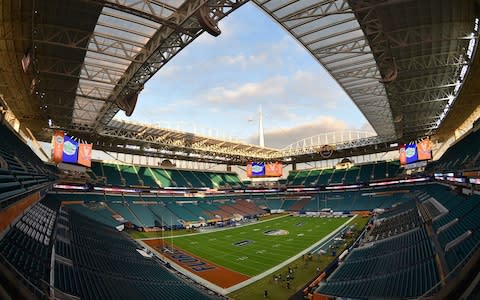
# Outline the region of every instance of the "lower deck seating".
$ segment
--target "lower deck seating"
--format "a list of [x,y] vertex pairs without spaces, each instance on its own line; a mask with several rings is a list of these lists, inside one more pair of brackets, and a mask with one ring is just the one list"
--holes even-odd
[[[336,271],[317,289],[317,293],[324,295],[348,298],[414,298],[423,294],[440,281],[436,263],[447,262],[442,268],[447,278],[449,273],[468,262],[472,254],[480,248],[480,196],[459,194],[439,184],[428,184],[413,187],[414,193],[418,198],[419,202],[409,201],[380,216],[380,224],[367,235],[366,241],[370,242],[372,236],[378,237],[388,232],[389,237],[379,241],[375,237],[372,243],[368,243],[363,247],[357,248],[350,252],[346,259]],[[436,207],[429,210],[437,212],[435,218],[421,219],[419,213],[425,203]],[[427,234],[426,226],[431,226],[430,234]],[[434,251],[433,245],[438,245]]]
[[69,204],[68,206],[73,210],[77,211],[78,213],[90,218],[94,219],[103,224],[114,227],[121,223],[117,221],[113,218],[113,213],[104,206],[94,203],[90,203],[88,204]]
[[180,218],[169,210],[163,203],[159,203],[158,205],[152,205],[148,207],[151,211],[157,218],[163,226],[165,226],[169,228],[176,227],[180,227],[184,226],[179,222]]
[[327,282],[318,289],[317,293],[355,299],[389,299],[387,298],[400,299],[413,298],[423,294],[436,284],[439,279],[435,265],[433,260],[429,260],[392,273],[386,274],[380,277],[373,277],[356,280],[347,281]]
[[140,227],[143,226],[143,225],[137,216],[133,214],[132,210],[129,207],[128,201],[124,203],[109,203],[108,206],[114,211],[123,217],[126,221],[130,222],[135,225]]
[[480,247],[480,230],[477,230],[468,237],[460,243],[455,246],[445,253],[445,257],[447,261],[447,263],[451,270],[452,270],[460,263],[465,259],[468,259],[470,254],[475,251],[477,251]]
[[433,221],[432,226],[436,233],[438,241],[444,253],[448,268],[452,270],[458,266],[463,261],[469,258],[469,255],[480,248],[480,195],[461,195],[442,185],[435,184],[433,185],[427,185],[420,187],[418,193],[425,203],[432,198],[443,206],[447,210],[446,213],[440,214]]
[[148,227],[152,227],[160,225],[160,221],[150,209],[150,205],[134,204],[131,202],[129,202],[129,208],[142,223],[144,226]]
[[137,245],[122,234],[91,219],[85,217],[72,210],[68,210],[68,233],[66,239],[70,240],[68,254],[72,264],[67,263],[63,260],[55,260],[55,287],[64,292],[85,299],[211,299],[207,295],[176,276],[159,264],[157,260],[150,258],[145,258],[136,251]]
[[320,211],[323,209],[330,209],[336,211],[374,210],[376,208],[382,208],[389,209],[395,204],[407,202],[413,198],[409,193],[394,193],[388,194],[383,192],[378,195],[372,195],[368,193],[360,191],[361,192],[346,192],[324,193],[317,194],[303,206],[302,211]]
[[318,289],[317,293],[348,298],[407,298],[420,296],[427,291],[439,281],[439,275],[435,262],[435,254],[430,240],[423,226],[408,232],[371,244],[367,247],[356,248],[349,255],[345,261]]
[[[422,222],[416,207],[408,209],[407,211],[401,211],[396,215],[386,218],[382,219],[380,222],[376,222],[374,227],[369,233],[370,240],[379,240],[387,238],[398,234],[404,232],[408,231],[419,226]],[[415,203],[414,200],[410,202]]]
[[173,202],[169,202],[168,204],[167,202],[167,207],[171,212],[180,217],[180,219],[184,220],[185,221],[199,221],[199,216],[196,215],[184,207]]
[[13,267],[37,287],[43,290],[48,284],[49,280],[50,268],[52,236],[57,213],[55,205],[42,201],[32,206],[8,232],[0,242],[0,253]]

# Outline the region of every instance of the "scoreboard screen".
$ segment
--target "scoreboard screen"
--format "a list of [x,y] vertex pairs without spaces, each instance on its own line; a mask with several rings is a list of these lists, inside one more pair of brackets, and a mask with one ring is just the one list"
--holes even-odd
[[418,161],[422,161],[432,159],[432,154],[430,142],[429,138],[425,138],[420,141],[415,143],[415,142],[407,144],[400,145],[399,151],[399,155],[400,163],[404,165],[417,162]]
[[52,160],[57,163],[65,163],[82,165],[86,167],[91,167],[92,149],[92,144],[79,143],[75,138],[71,136],[60,130],[54,132],[52,140]]
[[262,177],[281,177],[283,168],[282,164],[278,162],[271,163],[259,162],[253,162],[248,164],[246,169],[247,173],[247,177],[251,178]]
[[259,177],[265,176],[265,163],[261,162],[253,162],[252,165],[252,177]]

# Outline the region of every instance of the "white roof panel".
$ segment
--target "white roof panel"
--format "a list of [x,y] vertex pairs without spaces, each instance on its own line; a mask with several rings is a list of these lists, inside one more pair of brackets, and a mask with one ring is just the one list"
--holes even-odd
[[[376,67],[376,62],[361,27],[346,0],[329,1],[307,0],[296,1],[272,0],[268,1],[254,0],[256,4],[270,15],[293,35],[301,44],[305,46],[336,80],[363,113],[379,135],[393,137],[395,136],[395,128],[387,96],[383,84],[379,83],[380,73]],[[365,95],[375,96],[375,101],[365,101]],[[358,75],[358,68],[367,68],[366,77],[365,72]],[[370,95],[370,90],[376,91]]]

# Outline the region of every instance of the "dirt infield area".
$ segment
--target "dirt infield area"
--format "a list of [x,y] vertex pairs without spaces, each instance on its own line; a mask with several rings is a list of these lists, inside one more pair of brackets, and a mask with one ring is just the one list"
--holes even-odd
[[173,251],[161,251],[166,247],[171,250],[171,245],[165,242],[161,239],[157,239],[155,240],[144,240],[143,242],[145,243],[187,270],[220,287],[224,288],[228,288],[246,280],[251,277],[220,266],[192,254],[182,249],[174,247]]

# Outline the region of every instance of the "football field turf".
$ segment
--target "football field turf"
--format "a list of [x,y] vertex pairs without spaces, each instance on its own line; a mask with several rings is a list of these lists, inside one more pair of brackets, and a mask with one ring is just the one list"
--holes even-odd
[[[317,242],[349,220],[351,218],[328,218],[298,217],[289,216],[245,226],[220,231],[173,238],[174,245],[209,261],[238,272],[251,276],[259,274],[279,264]],[[289,234],[281,235],[266,235],[265,231],[284,230]],[[170,243],[171,238],[166,238],[167,243]]]

